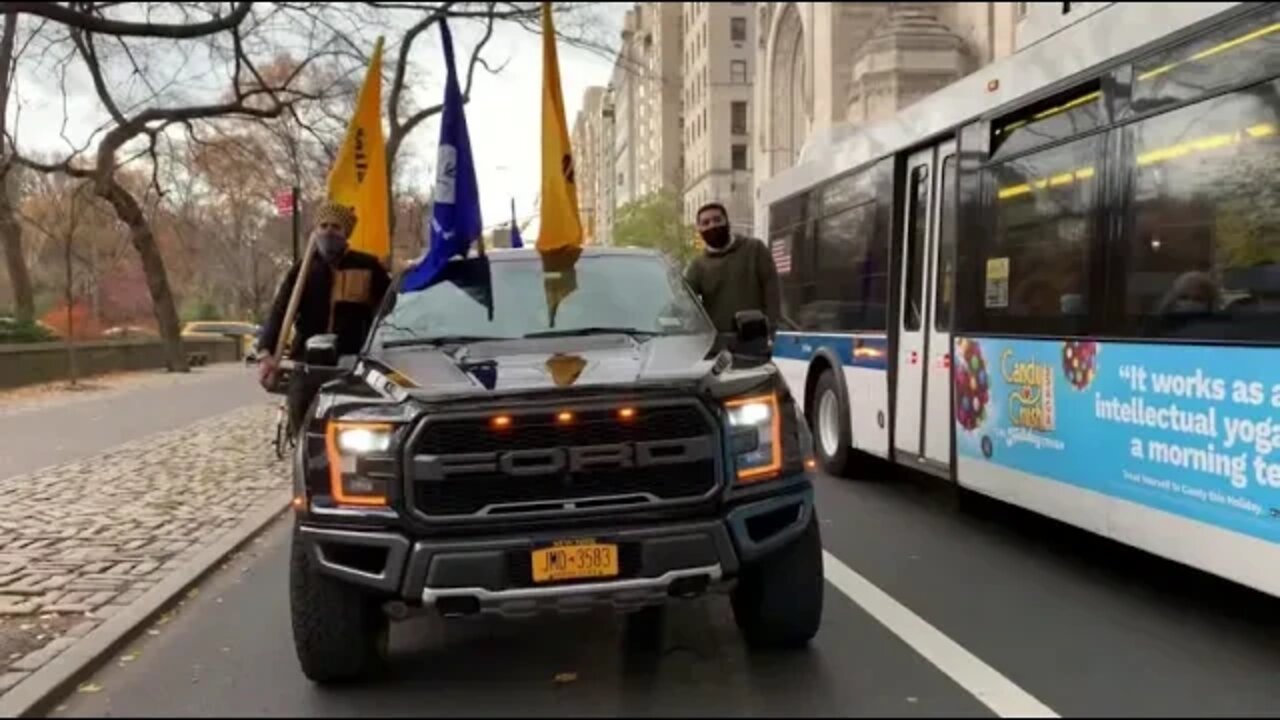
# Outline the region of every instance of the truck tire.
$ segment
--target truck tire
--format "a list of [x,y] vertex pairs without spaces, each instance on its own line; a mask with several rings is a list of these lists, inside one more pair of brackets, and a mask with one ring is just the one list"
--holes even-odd
[[383,663],[390,622],[382,612],[376,599],[359,590],[320,573],[295,528],[291,544],[290,579],[290,608],[295,650],[303,672],[311,681],[323,685],[342,683],[365,679]]
[[663,646],[668,608],[664,605],[654,605],[642,608],[629,614],[625,618],[624,642],[626,650],[638,654],[654,653],[660,651]]
[[824,593],[823,554],[816,512],[804,531],[791,543],[776,550],[743,569],[737,587],[732,591],[731,602],[736,622],[748,646],[759,649],[796,649],[804,647],[816,634],[821,623]]

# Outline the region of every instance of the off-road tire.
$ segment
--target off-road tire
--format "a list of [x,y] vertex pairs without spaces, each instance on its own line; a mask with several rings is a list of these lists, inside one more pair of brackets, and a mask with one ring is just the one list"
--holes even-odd
[[748,646],[758,649],[797,649],[805,647],[816,634],[821,624],[824,593],[823,554],[816,512],[804,531],[793,541],[745,567],[731,596],[731,603],[736,622]]
[[366,679],[382,667],[385,660],[389,624],[376,599],[357,588],[321,574],[306,549],[295,526],[292,542],[290,568],[290,608],[295,650],[303,672],[313,682],[324,685],[352,682]]
[[627,651],[640,654],[653,653],[661,650],[664,640],[668,608],[664,605],[651,605],[627,614],[624,620],[624,641]]

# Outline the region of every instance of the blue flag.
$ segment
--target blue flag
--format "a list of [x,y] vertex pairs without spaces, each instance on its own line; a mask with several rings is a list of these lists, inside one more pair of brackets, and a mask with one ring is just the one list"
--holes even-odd
[[449,260],[457,255],[465,258],[472,243],[482,239],[483,232],[478,187],[465,116],[462,94],[458,83],[451,34],[443,17],[439,22],[447,72],[439,142],[435,185],[427,251],[423,260],[405,274],[401,289],[408,292],[424,289],[436,281]]
[[522,248],[523,244],[516,218],[514,199],[513,197],[511,202],[512,214],[512,221],[510,237],[510,248]]

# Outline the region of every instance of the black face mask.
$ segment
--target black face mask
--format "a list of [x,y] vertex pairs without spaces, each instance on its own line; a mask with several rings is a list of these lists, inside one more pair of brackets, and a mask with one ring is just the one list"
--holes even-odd
[[730,228],[726,225],[721,225],[701,231],[701,237],[708,247],[718,250],[724,248],[728,243],[730,239]]

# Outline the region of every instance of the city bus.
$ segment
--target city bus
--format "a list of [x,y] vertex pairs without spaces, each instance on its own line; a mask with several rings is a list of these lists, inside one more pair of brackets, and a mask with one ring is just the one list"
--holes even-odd
[[777,263],[784,308],[774,345],[775,359],[805,409],[821,464],[832,475],[856,478],[873,457],[938,476],[968,492],[988,496],[1268,593],[1280,591],[1280,375],[1280,31],[1280,7],[1273,3],[1116,3],[909,106],[887,121],[811,140],[796,164],[760,185],[755,219]]

